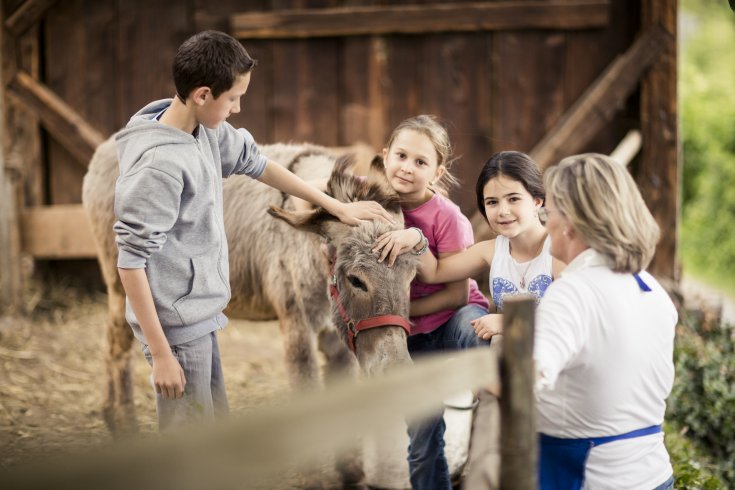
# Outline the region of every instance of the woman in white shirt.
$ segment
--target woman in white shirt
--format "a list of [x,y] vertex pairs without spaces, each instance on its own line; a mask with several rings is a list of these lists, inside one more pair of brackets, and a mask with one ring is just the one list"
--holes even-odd
[[544,178],[547,195],[546,206],[540,213],[551,238],[551,255],[569,265],[549,287],[537,310],[534,356],[537,370],[537,393],[540,439],[540,489],[673,489],[673,472],[664,443],[662,428],[666,399],[672,387],[674,377],[673,348],[677,311],[659,282],[644,270],[653,256],[659,236],[659,229],[627,170],[604,155],[585,154],[567,158],[547,170]]

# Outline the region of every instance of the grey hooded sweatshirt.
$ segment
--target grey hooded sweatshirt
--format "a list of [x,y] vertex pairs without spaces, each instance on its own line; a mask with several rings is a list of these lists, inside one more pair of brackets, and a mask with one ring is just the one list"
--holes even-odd
[[[257,179],[264,171],[267,159],[261,155],[250,133],[243,129],[235,129],[225,121],[215,130],[199,125],[193,135],[159,122],[154,117],[170,106],[171,98],[149,104],[132,117],[126,127],[116,135],[120,172],[116,185],[114,208],[117,220],[113,227],[119,252],[118,267],[128,269],[145,268],[157,313],[169,343],[175,345],[196,339],[224,325],[219,319],[230,298],[228,252],[223,219],[222,178],[235,174],[244,174]],[[138,339],[147,343],[128,301],[126,308],[126,317]]]

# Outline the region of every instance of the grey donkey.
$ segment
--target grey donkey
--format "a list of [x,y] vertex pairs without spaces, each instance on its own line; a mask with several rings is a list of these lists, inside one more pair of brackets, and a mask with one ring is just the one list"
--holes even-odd
[[[275,144],[261,147],[262,153],[307,180],[329,178],[327,192],[342,201],[375,200],[382,204],[397,220],[395,225],[367,221],[354,227],[343,224],[319,208],[309,211],[296,211],[290,197],[249,177],[235,176],[223,180],[225,229],[228,236],[232,298],[226,313],[230,316],[252,320],[279,319],[291,387],[295,389],[306,389],[320,386],[317,348],[325,355],[326,375],[345,372],[375,374],[390,366],[411,362],[406,345],[406,326],[387,323],[360,332],[354,339],[354,353],[349,350],[350,330],[363,319],[376,317],[407,318],[409,311],[409,286],[416,270],[416,261],[407,253],[391,268],[376,260],[370,249],[376,238],[386,231],[402,227],[403,221],[397,196],[385,178],[382,166],[376,161],[372,163],[366,179],[351,175],[349,158],[337,157],[335,151],[315,145]],[[114,140],[112,136],[96,150],[83,183],[83,204],[89,215],[95,238],[100,266],[108,291],[107,354],[107,390],[103,413],[108,427],[114,435],[136,432],[138,427],[134,406],[130,359],[136,342],[125,320],[125,296],[117,271],[117,250],[112,229],[115,218],[113,209],[115,181],[119,173]],[[337,463],[344,482],[359,482],[363,476],[357,458]]]

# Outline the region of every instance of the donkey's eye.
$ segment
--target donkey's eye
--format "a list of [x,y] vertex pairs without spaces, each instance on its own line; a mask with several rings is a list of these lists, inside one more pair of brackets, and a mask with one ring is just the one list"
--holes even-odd
[[366,284],[361,280],[357,277],[353,275],[348,275],[347,278],[350,283],[353,287],[358,288],[362,290],[367,292],[368,289]]

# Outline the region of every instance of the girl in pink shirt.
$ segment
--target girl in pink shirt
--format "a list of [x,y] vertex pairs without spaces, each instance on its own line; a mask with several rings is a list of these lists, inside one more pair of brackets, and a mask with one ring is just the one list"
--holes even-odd
[[[446,185],[457,182],[448,171],[451,161],[451,148],[447,131],[432,116],[420,115],[405,120],[396,127],[382,153],[386,174],[392,186],[400,196],[406,229],[392,232],[384,246],[397,247],[418,254],[429,252],[441,259],[463,251],[474,243],[471,224],[456,205],[445,196]],[[487,342],[479,339],[470,322],[488,314],[488,301],[479,290],[474,280],[468,279],[441,284],[427,284],[415,279],[411,286],[411,312],[412,330],[407,342],[411,357],[434,351],[472,348]],[[410,444],[408,457],[411,482],[413,489],[452,489],[444,450],[444,421],[441,413],[435,418],[409,427]],[[417,236],[421,241],[416,245]]]

